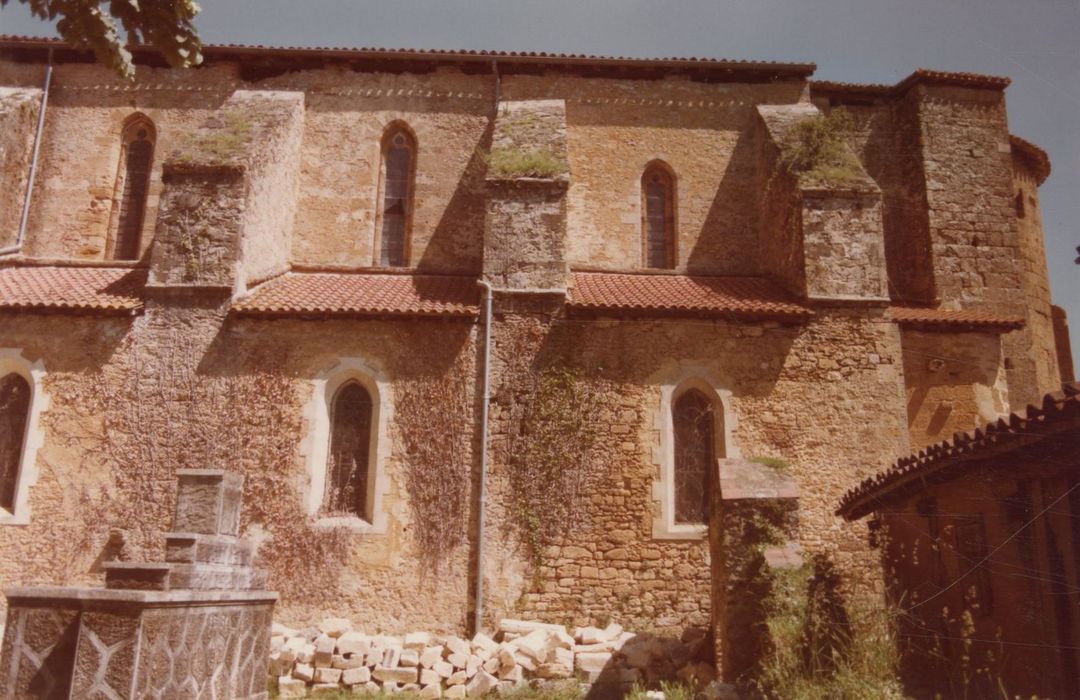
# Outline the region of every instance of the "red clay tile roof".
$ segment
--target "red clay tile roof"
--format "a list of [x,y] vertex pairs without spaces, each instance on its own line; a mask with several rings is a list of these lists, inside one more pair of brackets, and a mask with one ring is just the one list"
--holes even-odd
[[901,95],[917,84],[926,84],[999,90],[1004,90],[1011,82],[1010,78],[971,73],[937,71],[920,68],[895,85],[867,84],[827,81],[811,81],[811,92],[817,96],[858,98],[863,97],[892,97]]
[[889,306],[889,315],[891,319],[900,324],[945,331],[970,329],[997,332],[1005,332],[1022,328],[1025,324],[1024,318],[1004,316],[979,311],[963,310],[952,310],[900,305]]
[[270,316],[331,315],[424,315],[469,316],[477,314],[479,294],[476,279],[472,277],[410,274],[338,273],[301,273],[291,272],[261,284],[247,297],[233,305],[233,310],[240,315]]
[[0,268],[0,309],[52,311],[75,310],[105,313],[137,313],[143,310],[142,291],[146,281],[146,270],[121,267],[98,267],[27,266]]
[[634,274],[578,271],[573,273],[568,305],[572,311],[599,311],[629,314],[683,314],[755,318],[800,319],[812,315],[812,310],[800,304],[764,278],[748,277],[716,277],[661,274]]
[[[202,51],[207,60],[217,57],[231,58],[259,56],[265,58],[315,58],[338,59],[349,61],[366,60],[388,61],[417,60],[489,65],[493,59],[512,64],[521,63],[591,67],[608,66],[631,69],[636,68],[697,69],[726,72],[765,73],[779,75],[786,74],[804,76],[811,75],[817,66],[813,63],[802,63],[693,57],[645,58],[531,51],[462,50],[360,47],[307,47],[228,44],[203,44]],[[0,35],[0,47],[44,49],[71,49],[66,43],[57,38],[8,35]],[[133,47],[136,52],[151,53],[151,49],[146,44]]]
[[1048,154],[1042,149],[1036,145],[1018,136],[1010,134],[1009,139],[1012,152],[1033,170],[1040,185],[1047,179],[1051,172],[1051,164]]
[[956,475],[955,468],[966,462],[995,453],[1010,451],[1061,432],[1080,428],[1080,383],[1074,382],[1063,385],[1063,391],[1044,395],[1041,406],[1029,405],[1024,414],[1014,413],[973,431],[955,434],[952,439],[930,446],[919,452],[900,459],[889,469],[865,480],[844,495],[836,512],[847,520],[856,520],[871,512],[885,500],[923,487],[928,479],[943,480]]

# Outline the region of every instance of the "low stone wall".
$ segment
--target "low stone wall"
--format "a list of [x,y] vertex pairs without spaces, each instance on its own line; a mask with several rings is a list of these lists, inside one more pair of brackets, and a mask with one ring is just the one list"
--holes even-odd
[[415,632],[400,637],[360,632],[345,618],[328,618],[315,629],[296,631],[275,623],[271,638],[270,675],[282,697],[302,697],[310,693],[347,689],[362,693],[413,691],[428,699],[477,697],[496,690],[516,687],[535,679],[552,681],[571,679],[598,686],[654,685],[662,680],[681,680],[705,687],[715,676],[711,658],[711,644],[702,632],[688,631],[681,639],[663,638],[647,633],[632,633],[613,623],[602,629],[591,627],[569,629],[560,625],[503,619],[495,635],[477,634],[472,640]]

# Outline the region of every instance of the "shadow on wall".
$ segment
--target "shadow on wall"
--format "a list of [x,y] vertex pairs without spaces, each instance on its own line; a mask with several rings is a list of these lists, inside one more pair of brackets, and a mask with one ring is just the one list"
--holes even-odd
[[686,270],[691,274],[734,275],[760,274],[762,265],[760,249],[756,201],[757,197],[755,172],[756,160],[752,112],[746,110],[743,124],[738,126],[738,137],[700,231],[694,232],[691,238],[684,234],[679,239],[694,241],[686,257]]
[[490,151],[494,127],[490,120],[474,149],[467,165],[423,250],[423,254],[416,262],[417,270],[423,272],[453,271],[457,273],[468,272],[479,275],[482,271],[486,206],[486,178],[487,165],[486,154]]
[[656,689],[663,683],[683,683],[704,689],[715,677],[712,635],[707,629],[691,627],[686,629],[679,638],[655,635],[647,632],[639,633],[625,642],[596,675],[586,696],[587,700],[614,700],[622,697],[634,686]]

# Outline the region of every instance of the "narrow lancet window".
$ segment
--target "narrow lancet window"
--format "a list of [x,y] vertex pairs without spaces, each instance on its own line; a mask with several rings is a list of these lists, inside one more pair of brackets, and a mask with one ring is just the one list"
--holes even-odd
[[19,374],[11,373],[0,378],[0,507],[10,513],[14,511],[16,492],[30,406],[31,390],[29,382]]
[[645,265],[649,268],[668,269],[675,267],[674,181],[667,169],[657,163],[647,168],[642,179],[644,246]]
[[335,394],[331,409],[331,431],[325,511],[332,515],[354,515],[366,520],[370,520],[368,509],[369,456],[371,447],[372,427],[372,401],[369,392],[357,381],[350,381],[342,386]]
[[674,403],[673,412],[674,442],[674,481],[675,523],[704,523],[708,520],[710,492],[710,477],[715,458],[715,425],[713,404],[702,392],[691,389],[679,396]]
[[150,121],[142,117],[130,120],[123,133],[119,214],[117,222],[112,257],[118,260],[136,260],[139,254],[141,234],[144,222],[154,150],[154,130]]
[[408,265],[408,241],[411,213],[415,143],[411,136],[402,128],[389,133],[389,138],[384,141],[384,159],[382,217],[380,240],[379,262],[381,266],[399,267]]

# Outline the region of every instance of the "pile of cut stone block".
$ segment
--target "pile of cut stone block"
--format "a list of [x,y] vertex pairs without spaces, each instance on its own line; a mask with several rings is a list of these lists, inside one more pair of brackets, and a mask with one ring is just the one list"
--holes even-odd
[[403,636],[373,635],[356,630],[346,618],[327,618],[316,629],[300,632],[275,623],[271,639],[270,674],[283,698],[350,689],[357,694],[412,691],[427,699],[478,697],[494,691],[510,689],[526,683],[575,679],[584,683],[627,686],[670,678],[705,685],[713,680],[713,667],[700,659],[710,651],[703,634],[691,640],[667,639],[624,631],[617,623],[604,628],[584,627],[570,630],[560,625],[518,620],[502,620],[495,635],[478,634],[471,640],[416,631]]

